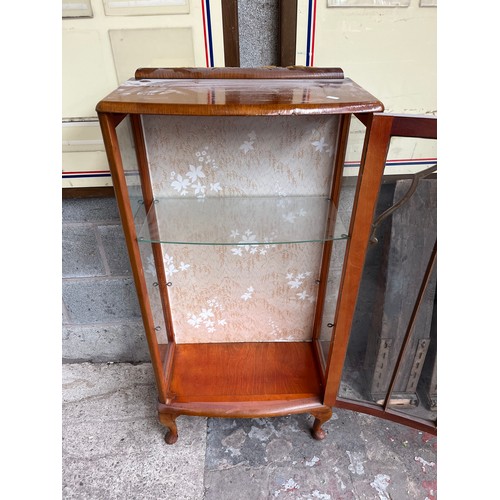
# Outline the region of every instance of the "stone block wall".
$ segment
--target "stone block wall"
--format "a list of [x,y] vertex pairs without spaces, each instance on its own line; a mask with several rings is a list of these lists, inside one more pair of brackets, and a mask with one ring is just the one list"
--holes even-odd
[[63,362],[147,361],[149,357],[137,298],[116,203],[113,197],[103,198],[84,198],[64,199],[62,205],[62,293],[63,329],[62,344]]

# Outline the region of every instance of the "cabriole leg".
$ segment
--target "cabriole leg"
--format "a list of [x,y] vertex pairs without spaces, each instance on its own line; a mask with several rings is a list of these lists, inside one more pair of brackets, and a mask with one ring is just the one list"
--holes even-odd
[[169,429],[164,438],[167,444],[175,444],[178,438],[177,426],[175,421],[178,415],[171,413],[159,413],[159,419],[161,423]]
[[312,435],[315,439],[320,440],[325,439],[326,435],[325,431],[322,429],[322,425],[330,419],[332,415],[332,409],[328,407],[323,408],[311,413],[315,418],[311,432]]

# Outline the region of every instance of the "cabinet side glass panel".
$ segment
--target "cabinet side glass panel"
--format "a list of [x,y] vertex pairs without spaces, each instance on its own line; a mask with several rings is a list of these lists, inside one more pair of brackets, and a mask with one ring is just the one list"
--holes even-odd
[[135,148],[133,138],[130,117],[126,116],[119,124],[116,128],[123,168],[129,197],[135,224],[137,231],[145,219],[144,201],[143,198]]
[[[146,219],[147,214],[142,192],[136,153],[129,115],[116,127],[117,134],[125,177],[129,199],[134,219],[134,223],[136,234],[138,234]],[[157,273],[151,243],[139,245],[142,267],[143,267],[152,315],[155,326],[157,339],[159,344],[164,344],[168,343],[167,334],[163,312]]]
[[[273,205],[249,218],[235,218],[232,226],[218,214],[202,223],[223,232],[223,245],[195,245],[162,243],[162,252],[167,280],[171,283],[169,294],[176,343],[275,341],[311,341],[323,243],[319,242],[283,243],[262,219],[270,213],[282,211],[282,224],[298,228],[302,220],[312,216],[307,209],[296,210],[294,205],[287,211],[287,200],[294,197],[329,197],[335,143],[338,125],[338,116],[207,117],[143,116],[149,166],[155,198],[200,199],[200,206],[212,204],[213,199],[240,198],[245,201],[240,206],[267,198]],[[312,218],[310,222],[324,228],[327,210]],[[175,217],[175,212],[169,212],[165,217]],[[196,210],[189,213],[196,218]]]
[[352,115],[350,124],[346,155],[341,180],[337,211],[335,221],[335,233],[339,232],[345,237],[333,242],[329,262],[326,263],[325,275],[327,280],[326,290],[323,309],[321,315],[320,329],[318,333],[319,343],[324,365],[326,366],[331,343],[333,327],[346,249],[349,229],[356,188],[359,178],[359,167],[361,159],[363,144],[366,132],[366,127]]
[[[394,160],[401,153],[407,157],[406,140],[392,138],[373,223],[375,230],[367,252],[338,397],[382,406],[388,394],[406,333],[436,239],[436,203],[437,181],[435,173],[435,141],[418,139],[418,147],[426,156]],[[433,421],[436,417],[437,401],[436,364],[436,319],[437,297],[436,268],[435,264],[419,309],[394,382],[388,408],[402,412],[407,416]],[[413,174],[427,172],[429,176],[420,179],[413,194],[407,197],[414,180]],[[388,215],[383,214],[403,200],[407,200]],[[403,167],[409,170],[405,175]]]

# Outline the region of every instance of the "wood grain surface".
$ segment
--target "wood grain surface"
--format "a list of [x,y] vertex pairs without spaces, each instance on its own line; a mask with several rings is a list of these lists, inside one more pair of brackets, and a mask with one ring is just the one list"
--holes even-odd
[[285,400],[318,397],[321,393],[321,386],[311,342],[259,342],[251,343],[178,344],[176,348],[170,392],[175,394],[175,402],[204,401],[208,402]]

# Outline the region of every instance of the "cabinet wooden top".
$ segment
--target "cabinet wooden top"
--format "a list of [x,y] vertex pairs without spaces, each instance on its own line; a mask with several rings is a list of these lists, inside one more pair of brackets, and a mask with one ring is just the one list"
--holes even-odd
[[152,69],[137,69],[136,77],[127,81],[97,104],[97,112],[108,113],[155,114],[178,115],[261,115],[328,114],[375,112],[383,111],[383,104],[372,95],[348,78],[343,78],[343,72],[337,68],[307,68],[293,71],[287,68],[277,68],[273,70],[239,68],[212,70],[190,68],[170,69]]

